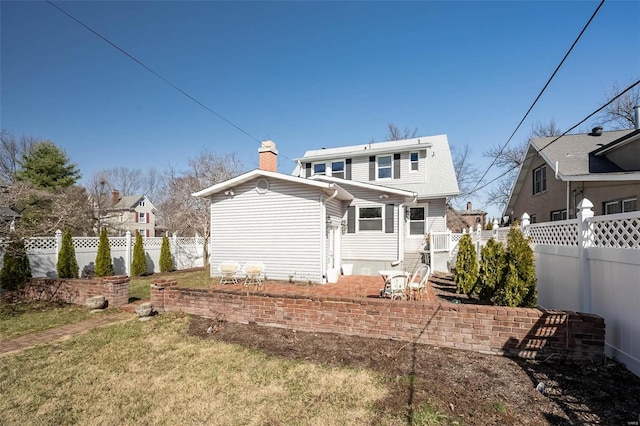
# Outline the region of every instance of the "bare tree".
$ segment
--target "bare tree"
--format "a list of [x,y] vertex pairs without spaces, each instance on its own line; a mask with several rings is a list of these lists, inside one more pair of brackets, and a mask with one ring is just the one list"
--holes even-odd
[[[627,129],[634,128],[635,124],[633,113],[633,108],[640,104],[640,86],[636,86],[617,99],[606,107],[600,116],[603,124],[611,124],[614,129]],[[623,90],[617,83],[612,86],[611,90],[606,93],[605,100],[607,102],[611,99],[619,95]]]
[[541,137],[557,136],[563,133],[552,118],[547,125],[538,122],[533,125],[528,139],[517,145],[503,149],[497,146],[492,147],[483,153],[485,157],[495,159],[495,165],[499,170],[504,175],[486,190],[485,195],[486,203],[490,205],[495,205],[502,210],[506,205],[510,196],[513,184],[515,182],[520,166],[525,159],[529,143],[532,138]]
[[39,188],[29,181],[15,183],[5,188],[0,194],[0,204],[11,208],[21,216],[16,224],[16,234],[21,237],[42,236],[49,236],[59,229],[70,228],[74,235],[87,235],[92,232],[94,223],[92,208],[84,188],[77,186],[70,186],[52,191]]
[[239,174],[243,166],[235,154],[231,154],[223,156],[204,150],[195,158],[189,159],[189,169],[181,174],[171,168],[166,174],[166,195],[159,205],[160,220],[169,232],[176,232],[182,235],[192,235],[196,233],[204,237],[205,263],[208,263],[208,253],[206,249],[210,235],[210,200],[192,197],[192,193],[229,179]]
[[478,169],[473,163],[471,156],[471,151],[468,145],[464,145],[461,149],[452,145],[453,163],[460,193],[459,195],[449,200],[449,203],[458,209],[462,207],[462,203],[468,199],[475,184],[480,177],[480,173]]
[[401,131],[398,126],[390,122],[388,125],[388,132],[386,138],[387,141],[391,141],[409,139],[416,137],[417,131],[417,127],[413,129],[405,128],[404,131]]
[[15,183],[15,177],[16,173],[19,169],[19,162],[24,155],[26,155],[38,140],[35,138],[27,136],[22,136],[17,139],[10,133],[3,129],[0,133],[0,180],[7,184]]

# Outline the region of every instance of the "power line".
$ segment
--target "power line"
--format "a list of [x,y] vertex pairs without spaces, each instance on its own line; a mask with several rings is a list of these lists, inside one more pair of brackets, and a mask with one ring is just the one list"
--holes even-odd
[[174,84],[154,70],[120,47],[78,19],[49,0],[44,0],[49,4],[68,17],[92,33],[129,58],[135,62],[186,97],[217,117],[252,139],[260,143],[261,141],[228,119],[216,112],[200,101]]
[[600,112],[609,105],[639,84],[640,84],[640,80],[637,80],[636,82],[629,86],[623,91],[603,105],[587,116],[582,120],[560,135],[548,143],[538,150],[533,154],[525,157],[522,162],[514,166],[509,169],[504,173],[502,175],[498,176],[477,189],[481,190],[497,180],[501,178],[506,174],[512,171],[517,168],[526,161],[532,158],[570,132],[585,122],[592,117]]
[[606,0],[602,0],[594,12],[577,37],[556,68],[523,117],[511,135],[495,156],[493,160],[487,169],[470,192],[473,193],[478,187],[478,186],[486,176],[506,147],[510,142],[536,104],[551,82],[573,49],[604,3]]

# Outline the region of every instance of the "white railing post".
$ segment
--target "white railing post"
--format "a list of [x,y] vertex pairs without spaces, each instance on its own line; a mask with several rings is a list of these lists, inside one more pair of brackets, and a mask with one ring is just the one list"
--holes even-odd
[[493,237],[497,242],[498,238],[498,235],[499,223],[497,219],[498,218],[494,218],[492,226],[493,236]]
[[58,256],[61,249],[62,243],[62,232],[59,228],[55,233],[55,242],[56,240],[55,249],[56,261],[57,263]]
[[126,231],[125,238],[126,242],[125,259],[125,273],[130,276],[131,269],[132,253],[132,244],[131,233],[130,231]]
[[482,243],[482,228],[481,223],[477,223],[476,230],[476,238],[477,236],[476,249],[477,259],[479,262]]
[[586,313],[591,313],[591,279],[589,271],[589,266],[587,258],[587,248],[591,246],[593,237],[587,219],[592,218],[594,215],[592,202],[584,197],[577,206],[578,232],[579,242],[578,265],[581,300],[581,310]]

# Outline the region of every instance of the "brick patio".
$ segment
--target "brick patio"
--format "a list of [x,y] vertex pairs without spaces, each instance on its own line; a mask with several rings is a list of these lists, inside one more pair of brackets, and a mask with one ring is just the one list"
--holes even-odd
[[[218,291],[245,293],[249,290],[254,291],[257,289],[260,292],[285,296],[330,296],[344,298],[379,298],[380,289],[383,287],[383,279],[379,276],[352,275],[348,276],[342,275],[336,284],[321,284],[291,283],[280,281],[266,281],[264,286],[260,288],[253,286],[245,287],[240,279],[238,285],[219,285],[220,278],[213,278],[212,282],[211,291]],[[435,302],[437,299],[430,282],[426,290],[421,296],[422,302]]]

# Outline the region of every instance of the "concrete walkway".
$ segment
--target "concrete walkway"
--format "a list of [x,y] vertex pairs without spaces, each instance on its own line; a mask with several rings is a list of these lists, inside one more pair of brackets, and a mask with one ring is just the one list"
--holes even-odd
[[124,312],[110,315],[103,315],[98,312],[99,317],[78,323],[71,324],[18,337],[0,341],[0,356],[16,353],[36,346],[66,339],[74,335],[80,334],[95,328],[98,328],[130,320],[136,316],[128,312]]

